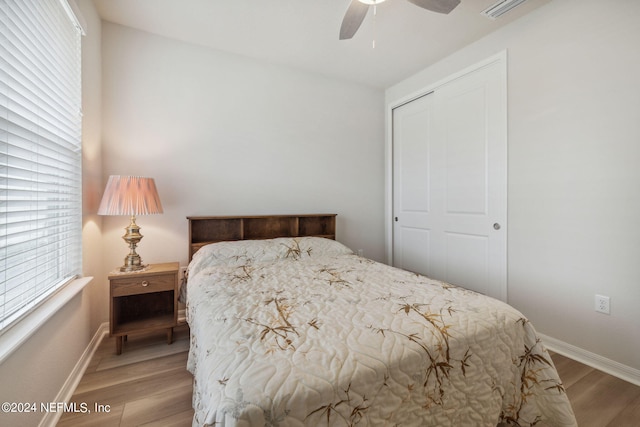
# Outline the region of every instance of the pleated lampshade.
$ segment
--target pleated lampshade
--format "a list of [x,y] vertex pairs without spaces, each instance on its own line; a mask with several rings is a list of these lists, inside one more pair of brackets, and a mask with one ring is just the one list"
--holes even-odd
[[127,215],[132,216],[164,213],[161,203],[153,178],[133,176],[119,176],[113,175],[109,177],[107,185],[97,213],[100,215]]

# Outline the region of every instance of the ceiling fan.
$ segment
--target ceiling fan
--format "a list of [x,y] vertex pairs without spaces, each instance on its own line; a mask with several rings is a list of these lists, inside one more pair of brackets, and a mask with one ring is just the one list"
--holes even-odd
[[[363,21],[368,11],[369,6],[381,3],[386,0],[352,0],[347,10],[341,26],[339,39],[343,40],[352,38],[359,28]],[[460,4],[460,0],[406,0],[417,6],[437,13],[448,14]]]

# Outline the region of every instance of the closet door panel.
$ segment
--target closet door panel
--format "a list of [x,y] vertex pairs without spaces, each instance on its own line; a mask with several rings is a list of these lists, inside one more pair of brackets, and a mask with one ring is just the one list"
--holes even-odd
[[450,80],[438,87],[431,93],[395,108],[392,115],[393,137],[393,265],[400,267],[501,299],[506,301],[507,185],[506,95],[506,67],[504,61],[498,60]]

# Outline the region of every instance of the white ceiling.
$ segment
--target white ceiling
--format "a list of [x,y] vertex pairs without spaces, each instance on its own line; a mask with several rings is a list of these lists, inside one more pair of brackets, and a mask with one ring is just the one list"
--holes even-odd
[[[93,0],[103,20],[131,27],[159,35],[292,67],[308,70],[381,88],[386,88],[442,59],[453,52],[552,0],[529,0],[496,20],[490,20],[479,13],[499,0],[465,0],[449,15],[437,14],[420,8],[404,0],[388,0],[377,6],[377,16],[372,15],[372,7],[353,40],[338,41],[339,28],[350,0]],[[375,50],[371,45],[375,38]]]

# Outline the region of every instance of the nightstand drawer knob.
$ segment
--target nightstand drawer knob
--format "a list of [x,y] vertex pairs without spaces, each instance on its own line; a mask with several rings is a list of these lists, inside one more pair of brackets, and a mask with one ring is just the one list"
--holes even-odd
[[147,281],[142,281],[142,283],[141,283],[143,287],[147,287],[149,284],[149,282]]

